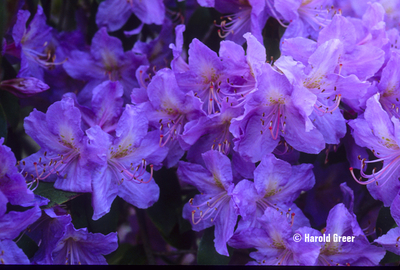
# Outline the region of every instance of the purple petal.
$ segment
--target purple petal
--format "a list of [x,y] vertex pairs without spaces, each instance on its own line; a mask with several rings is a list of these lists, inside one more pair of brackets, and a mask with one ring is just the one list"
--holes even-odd
[[8,265],[13,264],[30,264],[30,262],[28,258],[24,253],[17,245],[16,243],[11,240],[0,240],[0,248],[1,252],[0,257],[0,263]]
[[[153,179],[148,183],[142,183],[138,184],[137,182],[131,181],[124,181],[119,187],[119,191],[117,195],[129,203],[139,208],[145,209],[153,205],[158,200],[160,191],[158,186]],[[150,174],[146,172],[142,177],[145,182],[150,178]]]
[[106,26],[108,30],[112,32],[117,30],[121,28],[125,23],[128,19],[132,13],[130,6],[129,1],[107,0],[100,3],[96,16],[96,23],[99,27]]
[[218,151],[210,150],[202,155],[206,167],[212,174],[214,180],[217,186],[222,185],[227,191],[232,183],[232,170],[231,163],[229,158]]
[[295,38],[285,39],[281,44],[281,49],[282,55],[287,55],[292,56],[295,60],[299,61],[305,65],[307,65],[309,57],[315,52],[317,48],[317,44],[315,41],[301,37],[297,37]]
[[226,244],[233,234],[234,230],[237,220],[237,216],[235,203],[231,200],[229,200],[229,203],[225,203],[219,213],[217,218],[215,218],[215,229],[214,233],[215,237],[214,241],[216,250],[221,255],[229,256]]
[[0,232],[0,239],[8,239],[12,240],[18,236],[22,230],[26,229],[29,225],[36,221],[41,215],[41,211],[37,204],[34,208],[27,210],[23,212],[15,212],[13,211],[9,212],[0,218],[0,227],[2,228]]
[[208,194],[217,194],[224,190],[223,189],[222,185],[218,185],[209,171],[200,165],[180,161],[179,166],[177,172],[179,179],[196,187],[201,193]]

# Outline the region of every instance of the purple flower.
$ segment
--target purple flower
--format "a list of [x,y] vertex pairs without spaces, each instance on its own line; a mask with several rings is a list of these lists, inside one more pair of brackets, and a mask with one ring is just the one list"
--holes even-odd
[[251,92],[245,105],[245,114],[232,120],[230,130],[234,136],[235,145],[234,149],[244,158],[256,162],[260,160],[264,155],[273,151],[280,141],[280,136],[284,137],[287,142],[297,150],[309,153],[318,153],[324,148],[325,143],[321,133],[314,128],[307,116],[306,112],[312,110],[312,102],[308,101],[309,96],[307,93],[296,91],[285,76],[273,69],[269,64],[265,64],[256,78],[257,84],[257,91]]
[[220,93],[219,87],[224,78],[223,64],[217,54],[197,39],[194,39],[189,46],[189,70],[184,72],[176,73],[176,79],[180,88],[185,92],[193,91],[195,96],[199,97],[203,102],[203,110],[209,114],[211,114],[220,111],[220,104],[223,98]]
[[229,130],[230,124],[232,119],[241,115],[243,108],[235,106],[238,103],[232,97],[230,102],[223,101],[221,105],[221,112],[211,115],[206,116],[206,115],[199,117],[197,120],[189,122],[186,126],[181,138],[189,145],[193,145],[189,148],[188,155],[189,161],[201,164],[202,160],[200,154],[212,149],[218,150],[227,156],[230,152],[233,145],[232,141],[233,137]]
[[167,17],[162,25],[162,28],[159,35],[155,39],[148,42],[143,42],[139,40],[134,44],[132,51],[141,54],[146,55],[149,60],[150,64],[153,68],[158,70],[167,67],[172,58],[171,51],[169,50],[169,46],[174,40],[174,30],[173,23]]
[[[89,138],[89,155],[94,168],[91,176],[93,192],[92,197],[92,205],[94,210],[93,219],[98,219],[110,211],[110,207],[117,195],[129,203],[140,208],[147,208],[152,205],[158,200],[159,194],[159,188],[152,178],[153,166],[159,168],[169,149],[159,147],[159,135],[157,131],[147,133],[148,126],[148,122],[146,118],[137,114],[134,107],[127,104],[125,110],[121,116],[117,125],[115,138],[102,130],[99,126],[95,126],[86,131]],[[146,166],[150,164],[151,173],[146,172]]]
[[124,25],[133,12],[144,24],[155,24],[162,25],[164,20],[165,14],[165,7],[162,0],[149,0],[145,1],[137,0],[107,0],[100,3],[96,17],[96,22],[99,27],[106,26],[108,31],[115,31],[119,29]]
[[262,30],[268,18],[268,15],[265,8],[265,2],[258,0],[250,0],[246,1],[236,0],[220,0],[210,5],[205,5],[199,1],[200,5],[204,6],[213,7],[221,13],[230,15],[221,16],[222,21],[219,25],[215,25],[222,29],[217,31],[221,38],[225,38],[234,42],[240,45],[245,42],[243,35],[248,32],[252,33],[260,43],[263,43]]
[[400,95],[400,59],[400,52],[396,51],[392,51],[390,55],[390,59],[384,68],[383,68],[381,77],[377,87],[380,94],[380,98],[379,100],[383,108],[388,114],[390,118],[394,116],[399,119],[400,117],[399,111],[400,103],[399,99]]
[[370,7],[363,20],[349,19],[338,14],[334,16],[331,23],[322,30],[318,38],[318,45],[322,44],[331,39],[338,39],[344,44],[344,52],[341,56],[339,61],[341,65],[340,68],[340,74],[344,76],[348,76],[352,74],[356,75],[361,80],[365,80],[373,76],[381,67],[384,62],[385,55],[381,47],[388,42],[384,28],[383,15],[380,5],[375,3]]
[[12,240],[15,238],[32,223],[36,221],[41,215],[41,211],[38,204],[34,204],[32,208],[22,212],[12,211],[7,212],[7,203],[14,205],[24,205],[29,207],[34,199],[34,195],[32,191],[28,189],[27,185],[23,176],[18,171],[15,165],[17,163],[14,155],[9,148],[3,145],[4,139],[0,137],[0,229],[0,264],[29,264],[29,261],[26,255],[17,246]]
[[149,101],[141,104],[137,106],[138,112],[146,117],[149,121],[149,125],[154,128],[159,129],[160,142],[160,146],[167,146],[170,151],[164,163],[168,168],[174,166],[183,155],[186,147],[186,143],[181,139],[181,135],[186,125],[191,121],[196,119],[205,114],[201,108],[202,104],[200,100],[192,94],[194,92],[187,92],[181,89],[178,85],[174,73],[169,69],[161,69],[152,79],[147,88],[147,93]]
[[[369,266],[378,265],[380,261],[385,255],[385,251],[381,248],[371,245],[359,226],[357,222],[356,216],[347,209],[344,204],[341,203],[332,208],[327,219],[327,225],[324,234],[330,236],[330,241],[324,242],[321,249],[320,254],[318,258],[317,265],[336,265]],[[339,241],[335,240],[335,237],[346,237],[346,241]],[[351,241],[347,241],[348,238]]]
[[183,33],[185,30],[185,25],[181,24],[182,25],[177,25],[175,29],[175,35],[176,37],[175,44],[171,43],[169,47],[172,51],[173,55],[173,59],[171,62],[171,67],[174,72],[184,72],[189,70],[189,66],[188,65],[185,61],[184,57],[182,54],[182,49],[184,41],[183,37]]
[[103,131],[113,134],[115,130],[118,121],[123,111],[123,87],[119,81],[108,81],[108,80],[96,86],[92,91],[91,106],[90,108],[79,104],[74,93],[68,93],[63,96],[65,98],[70,98],[74,100],[74,106],[80,110],[82,117],[83,126],[87,129],[97,125],[102,128]]
[[[378,159],[370,161],[367,161],[365,158],[361,160],[361,168],[360,172],[362,178],[357,179],[354,174],[352,167],[350,170],[354,179],[359,183],[367,186],[371,194],[374,198],[382,201],[385,206],[390,206],[393,200],[400,190],[400,184],[398,180],[399,176],[399,159],[400,155],[399,128],[400,124],[398,119],[394,117],[390,119],[388,113],[384,111],[379,101],[380,96],[379,93],[370,98],[367,102],[367,107],[364,114],[364,118],[359,118],[349,121],[349,125],[353,129],[352,134],[356,143],[360,146],[369,148]],[[367,165],[383,161],[383,168],[377,172],[375,167],[371,174],[369,175],[364,172]],[[368,180],[362,181],[363,177]]]
[[45,209],[40,219],[28,227],[27,235],[36,242],[39,247],[38,251],[34,255],[31,260],[33,264],[53,264],[52,252],[55,248],[57,244],[64,236],[67,230],[67,226],[71,223],[72,220],[69,214],[67,214],[65,210],[60,207],[54,207],[56,208]]
[[14,205],[19,205],[30,202],[34,199],[34,195],[32,191],[27,188],[26,182],[23,176],[19,173],[17,168],[15,165],[17,162],[15,157],[10,148],[4,145],[4,138],[0,138],[0,217],[6,213],[7,206],[6,208],[7,203],[10,203]]
[[43,68],[47,69],[48,68],[54,67],[54,56],[51,50],[51,48],[46,46],[51,40],[52,36],[51,32],[52,28],[46,25],[46,18],[40,5],[37,7],[37,12],[27,28],[26,24],[30,16],[30,12],[25,10],[19,10],[16,23],[14,26],[12,34],[16,47],[21,49],[21,68],[18,74],[18,77],[34,77],[43,81]]
[[199,231],[215,225],[215,238],[214,242],[216,251],[222,255],[229,256],[226,243],[233,234],[237,219],[237,208],[232,198],[232,193],[234,186],[232,179],[232,171],[230,159],[214,149],[202,154],[206,168],[200,165],[180,161],[177,173],[180,180],[193,185],[201,192],[201,195],[197,195],[193,198],[184,206],[183,213],[183,217],[191,221],[193,230]]
[[[321,28],[329,24],[332,11],[331,6],[333,1],[329,0],[313,0],[309,1],[301,0],[293,0],[289,1],[281,0],[267,0],[266,3],[272,14],[283,26],[287,28],[284,35],[284,38],[297,37],[299,36],[304,37],[310,37],[315,40]],[[287,27],[281,21],[282,19],[287,22],[291,22]]]
[[[339,60],[343,52],[343,44],[337,39],[331,39],[320,45],[309,57],[305,67],[302,63],[293,61],[291,57],[281,57],[275,64],[289,79],[297,91],[308,99],[304,99],[297,98],[294,102],[300,106],[305,102],[313,107],[313,110],[306,110],[306,114],[310,119],[312,123],[324,137],[327,144],[338,144],[341,138],[343,138],[346,132],[345,120],[341,113],[337,110],[342,98],[353,99],[359,99],[366,93],[369,83],[360,81],[355,75],[346,76],[342,76],[336,72],[338,65],[340,70]],[[347,90],[351,87],[352,91]],[[310,109],[310,106],[305,107]]]
[[70,97],[65,97],[62,101],[56,102],[50,106],[45,114],[34,109],[34,110],[25,120],[24,126],[27,134],[31,136],[41,147],[40,151],[30,156],[24,160],[24,169],[31,174],[34,179],[52,181],[52,176],[56,175],[58,176],[54,186],[56,188],[68,191],[79,192],[91,192],[90,169],[86,166],[87,162],[87,155],[85,151],[87,142],[87,138],[85,137],[81,128],[81,114],[78,108],[74,107],[74,102]]
[[235,248],[254,248],[258,251],[251,252],[249,256],[257,261],[248,264],[275,265],[314,265],[319,254],[320,246],[318,243],[306,242],[302,241],[294,242],[294,234],[305,236],[303,235],[307,234],[311,236],[317,235],[319,232],[309,227],[293,228],[285,215],[284,215],[272,208],[267,208],[262,216],[258,220],[261,224],[260,228],[251,227],[234,234],[228,242],[229,245]]
[[254,183],[247,180],[243,180],[238,183],[233,191],[233,197],[236,204],[243,219],[244,223],[238,226],[242,228],[250,226],[253,227],[259,227],[258,218],[262,216],[267,208],[275,209],[293,219],[295,228],[310,225],[300,209],[292,202],[298,197],[302,191],[306,191],[312,188],[315,183],[315,180],[311,164],[304,164],[293,166],[286,162],[275,158],[273,154],[267,154],[261,161],[254,172]]
[[226,82],[222,82],[221,88],[224,90],[224,94],[229,98],[233,96],[242,105],[250,93],[256,90],[256,78],[261,72],[261,68],[266,61],[266,54],[265,47],[251,33],[247,33],[243,36],[247,41],[247,45],[246,56],[242,47],[231,41],[221,41],[219,54],[223,64],[226,77]]
[[117,249],[118,245],[118,240],[117,233],[111,233],[107,235],[104,235],[100,233],[89,233],[86,228],[77,229],[76,230],[71,222],[67,227],[64,235],[57,244],[52,254],[52,257],[54,264],[73,265],[108,264],[103,256],[106,255]]
[[93,88],[102,82],[107,80],[116,81],[120,81],[124,88],[124,96],[127,100],[130,95],[132,88],[137,87],[138,83],[133,75],[139,66],[147,63],[146,55],[138,55],[131,51],[124,52],[122,46],[122,42],[117,38],[109,36],[103,26],[93,37],[90,50],[90,53],[77,50],[72,51],[70,56],[63,66],[66,71],[72,78],[87,81],[86,86],[81,91],[78,96],[78,100],[84,105],[91,100]]

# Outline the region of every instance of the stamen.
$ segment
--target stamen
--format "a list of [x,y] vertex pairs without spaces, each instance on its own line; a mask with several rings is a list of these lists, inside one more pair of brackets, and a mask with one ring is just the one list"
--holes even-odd
[[243,27],[249,23],[250,19],[251,11],[251,7],[249,6],[248,8],[242,9],[238,12],[237,13],[221,17],[220,19],[223,20],[219,25],[214,21],[215,26],[221,28],[219,29],[218,30],[218,34],[221,38],[225,38],[230,34],[234,34],[235,32],[239,32]]
[[293,226],[295,213],[292,213],[291,216],[291,226],[290,224],[291,228]]

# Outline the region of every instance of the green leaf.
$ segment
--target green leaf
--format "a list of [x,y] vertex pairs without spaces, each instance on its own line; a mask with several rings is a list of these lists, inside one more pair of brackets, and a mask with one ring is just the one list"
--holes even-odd
[[1,104],[0,105],[0,138],[5,138],[5,141],[7,138],[7,125],[6,116],[3,108]]
[[231,259],[233,252],[233,248],[228,247],[228,251],[230,255],[229,257],[220,254],[215,250],[214,243],[214,226],[205,230],[200,242],[198,249],[197,258],[197,263],[201,265],[227,265]]
[[56,189],[53,187],[55,183],[41,182],[40,181],[38,188],[33,192],[36,194],[46,198],[50,200],[49,204],[41,208],[50,208],[56,205],[59,205],[75,198],[80,195],[82,195],[80,193],[70,192],[65,191]]
[[125,243],[119,245],[118,249],[112,253],[106,256],[105,256],[109,265],[143,265],[147,264],[146,256],[144,250],[143,245],[137,245],[133,246],[129,244]]
[[376,231],[377,237],[381,236],[381,235],[385,234],[396,224],[390,212],[390,207],[382,207],[379,212],[376,224]]

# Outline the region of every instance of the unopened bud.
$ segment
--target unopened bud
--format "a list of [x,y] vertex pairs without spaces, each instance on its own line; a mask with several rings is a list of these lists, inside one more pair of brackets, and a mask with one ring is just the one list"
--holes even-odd
[[40,80],[32,77],[28,77],[24,78],[18,78],[7,80],[0,82],[0,88],[9,92],[20,98],[26,98],[42,92],[48,90],[50,87],[46,84]]

